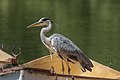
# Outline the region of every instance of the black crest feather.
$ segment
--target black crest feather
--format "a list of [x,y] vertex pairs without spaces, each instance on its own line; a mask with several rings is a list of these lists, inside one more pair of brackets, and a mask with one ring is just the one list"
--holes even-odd
[[46,17],[41,20],[45,21],[49,20],[53,23],[49,18]]

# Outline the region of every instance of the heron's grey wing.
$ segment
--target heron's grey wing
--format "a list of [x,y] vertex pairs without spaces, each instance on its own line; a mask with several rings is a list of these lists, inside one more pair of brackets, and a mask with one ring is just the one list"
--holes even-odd
[[51,43],[52,45],[58,53],[60,53],[61,56],[65,58],[69,61],[70,59],[75,60],[79,62],[83,68],[83,69],[81,70],[86,71],[86,69],[90,71],[93,70],[90,68],[94,66],[93,65],[91,61],[90,62],[89,58],[86,58],[88,57],[84,54],[83,53],[73,42],[64,36],[59,34],[55,34],[51,36]]

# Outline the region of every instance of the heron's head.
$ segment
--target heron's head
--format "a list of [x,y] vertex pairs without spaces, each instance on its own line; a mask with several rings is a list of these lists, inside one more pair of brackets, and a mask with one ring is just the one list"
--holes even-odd
[[51,23],[53,22],[48,18],[44,17],[45,18],[42,18],[38,21],[28,26],[27,28],[34,27],[40,27],[41,26],[42,27],[47,26]]

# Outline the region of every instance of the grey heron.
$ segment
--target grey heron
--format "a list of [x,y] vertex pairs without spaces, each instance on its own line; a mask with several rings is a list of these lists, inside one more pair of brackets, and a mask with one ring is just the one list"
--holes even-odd
[[[88,57],[74,44],[71,40],[64,36],[60,34],[57,34],[57,33],[50,36],[51,37],[46,37],[46,33],[50,31],[52,27],[53,22],[48,18],[44,17],[39,20],[39,21],[32,24],[27,27],[27,28],[41,26],[43,27],[40,32],[40,37],[42,42],[47,48],[50,52],[50,56],[52,57],[52,53],[57,53],[59,57],[67,63],[68,68],[68,72],[70,75],[70,71],[69,62],[73,63],[78,62],[79,62],[80,66],[81,64],[81,69],[84,73],[85,72],[87,71],[85,70],[92,71],[93,64],[92,63]],[[63,71],[64,73],[64,69],[63,64],[62,62]]]

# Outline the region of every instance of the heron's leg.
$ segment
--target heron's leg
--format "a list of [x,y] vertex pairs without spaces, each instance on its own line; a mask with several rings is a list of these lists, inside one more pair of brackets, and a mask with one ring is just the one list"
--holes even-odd
[[65,71],[63,60],[62,58],[62,71],[64,75],[64,69]]
[[49,49],[50,56],[50,60],[52,60],[52,53]]

